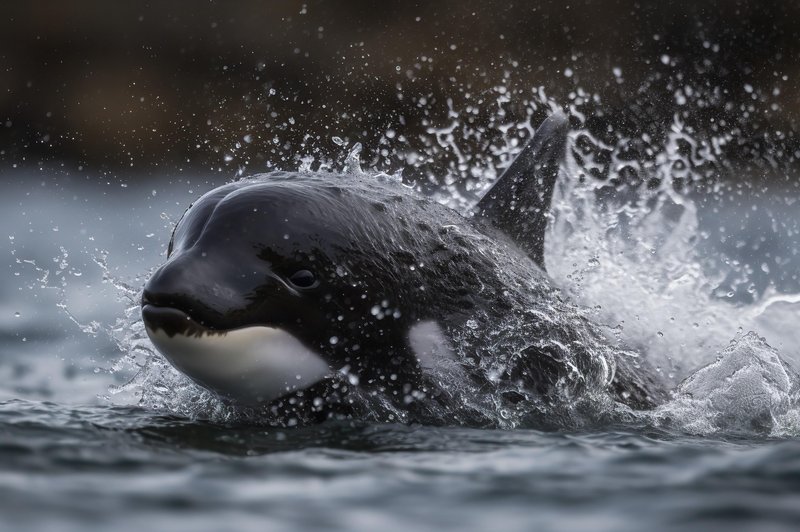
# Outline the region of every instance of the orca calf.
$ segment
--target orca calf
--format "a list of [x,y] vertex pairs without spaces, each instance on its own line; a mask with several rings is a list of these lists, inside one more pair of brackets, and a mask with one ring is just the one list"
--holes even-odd
[[561,112],[547,118],[520,154],[467,217],[388,179],[365,175],[277,172],[240,180],[210,191],[190,206],[174,229],[166,261],[145,284],[141,311],[148,335],[159,351],[181,372],[229,402],[313,411],[324,417],[352,405],[351,394],[378,395],[396,411],[419,408],[427,401],[467,401],[442,384],[455,372],[469,381],[469,390],[481,390],[512,406],[524,400],[542,405],[591,393],[605,393],[632,407],[650,407],[653,397],[627,357],[622,357],[579,307],[565,300],[544,271],[544,237],[552,194],[567,147],[568,120]]

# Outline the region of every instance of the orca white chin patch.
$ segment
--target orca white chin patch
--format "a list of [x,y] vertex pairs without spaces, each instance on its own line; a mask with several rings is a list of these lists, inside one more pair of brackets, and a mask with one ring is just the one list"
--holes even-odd
[[146,326],[147,333],[156,347],[177,369],[205,387],[214,391],[224,397],[242,403],[261,403],[271,401],[294,391],[306,388],[318,382],[330,373],[329,365],[317,354],[307,348],[296,338],[284,330],[263,326],[254,326],[222,332],[209,332],[169,335],[162,329]]

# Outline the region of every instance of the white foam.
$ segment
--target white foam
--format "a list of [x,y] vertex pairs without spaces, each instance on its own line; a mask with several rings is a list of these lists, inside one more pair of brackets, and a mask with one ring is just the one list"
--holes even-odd
[[734,341],[724,350],[716,361],[695,372],[678,387],[674,399],[659,407],[652,415],[656,423],[699,434],[726,433],[767,434],[783,431],[782,418],[797,414],[797,377],[783,362],[776,351],[754,333],[749,333]]

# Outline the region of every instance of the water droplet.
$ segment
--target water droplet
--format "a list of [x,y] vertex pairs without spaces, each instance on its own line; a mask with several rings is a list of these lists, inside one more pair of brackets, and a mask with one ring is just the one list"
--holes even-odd
[[361,143],[356,142],[350,150],[345,161],[344,168],[345,173],[354,174],[361,174],[362,170],[360,164],[360,154],[362,150],[362,146]]

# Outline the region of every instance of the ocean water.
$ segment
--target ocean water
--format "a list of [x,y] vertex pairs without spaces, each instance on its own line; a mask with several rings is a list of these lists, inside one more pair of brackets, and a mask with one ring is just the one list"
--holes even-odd
[[[55,171],[19,171],[6,173],[0,207],[2,274],[0,305],[0,507],[4,530],[114,530],[325,529],[359,530],[454,529],[487,530],[712,530],[716,529],[795,530],[800,517],[799,305],[797,188],[786,174],[742,193],[731,183],[685,191],[672,179],[699,180],[705,176],[691,170],[716,159],[704,143],[683,132],[678,121],[650,162],[603,163],[612,177],[630,169],[661,178],[660,183],[628,188],[592,177],[599,151],[619,152],[578,130],[556,197],[547,243],[547,266],[553,282],[607,328],[608,339],[654,367],[669,398],[653,411],[635,412],[599,402],[597,421],[555,431],[499,419],[491,427],[335,421],[316,426],[288,427],[239,415],[171,369],[146,340],[138,314],[138,294],[149,273],[162,262],[171,227],[191,200],[231,177],[171,175],[149,183],[117,178],[102,182]],[[461,210],[497,175],[489,166],[468,185],[456,180],[434,192],[441,201]],[[431,152],[454,143],[453,128],[431,131]],[[357,145],[340,159],[348,171],[359,171]],[[495,151],[494,158],[504,162],[521,146],[513,141]],[[757,178],[745,174],[732,183],[756,183]]]
[[67,530],[105,529],[136,530],[145,527],[175,530],[270,529],[400,530],[404,529],[615,530],[668,529],[712,530],[726,528],[761,530],[793,529],[797,522],[797,493],[800,486],[800,445],[795,441],[776,441],[698,438],[650,430],[610,429],[589,433],[556,433],[385,425],[337,424],[286,431],[194,421],[159,415],[137,408],[70,406],[49,402],[13,400],[3,403],[0,418],[3,428],[1,489],[4,524],[14,530],[38,529]]

